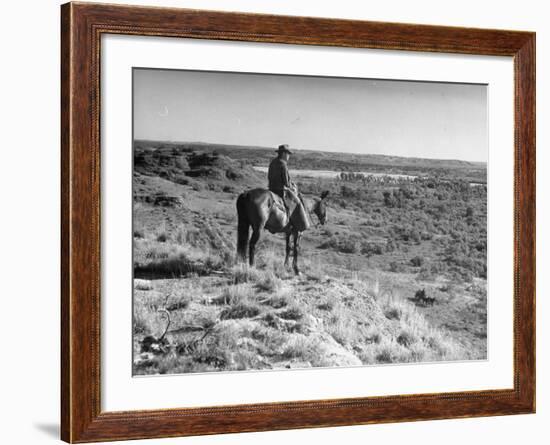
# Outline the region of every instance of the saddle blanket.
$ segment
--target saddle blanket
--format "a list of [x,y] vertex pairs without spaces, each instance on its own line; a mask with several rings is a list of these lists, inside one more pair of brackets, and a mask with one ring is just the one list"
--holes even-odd
[[299,231],[303,231],[310,227],[310,221],[306,210],[302,201],[298,195],[292,191],[288,190],[285,193],[286,208],[285,203],[281,197],[271,191],[275,207],[285,215],[287,220],[285,226],[290,223],[293,227]]

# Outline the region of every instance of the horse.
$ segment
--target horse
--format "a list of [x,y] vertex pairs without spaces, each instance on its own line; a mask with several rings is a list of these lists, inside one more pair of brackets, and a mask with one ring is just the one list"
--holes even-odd
[[[236,203],[238,218],[237,257],[246,262],[247,246],[250,267],[254,265],[256,245],[264,228],[273,233],[286,233],[286,250],[284,266],[288,267],[289,258],[292,249],[293,255],[293,269],[295,274],[299,276],[298,258],[299,244],[302,233],[311,226],[310,213],[315,214],[320,224],[324,225],[327,221],[326,200],[329,192],[325,191],[321,193],[320,197],[316,197],[309,201],[304,199],[299,195],[288,189],[285,195],[288,210],[288,214],[281,197],[267,189],[257,188],[242,192],[238,197]],[[250,228],[252,228],[252,234],[249,239]],[[291,249],[291,236],[293,240],[293,246]]]

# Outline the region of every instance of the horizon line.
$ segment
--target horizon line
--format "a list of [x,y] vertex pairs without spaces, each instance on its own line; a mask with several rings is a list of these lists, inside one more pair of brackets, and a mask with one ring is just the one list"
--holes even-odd
[[[339,153],[348,155],[371,156],[375,156],[392,157],[404,159],[416,159],[432,161],[448,161],[467,162],[477,164],[483,164],[487,166],[488,161],[482,161],[452,158],[434,158],[424,157],[406,156],[390,154],[370,153],[347,152],[341,151],[333,151],[329,150],[291,147],[291,149],[299,151],[319,152],[324,153]],[[177,144],[198,144],[211,145],[232,146],[246,149],[247,148],[255,148],[276,151],[276,147],[261,145],[247,145],[223,143],[218,142],[196,141],[164,140],[134,138],[133,140],[134,144],[137,141],[162,143]]]

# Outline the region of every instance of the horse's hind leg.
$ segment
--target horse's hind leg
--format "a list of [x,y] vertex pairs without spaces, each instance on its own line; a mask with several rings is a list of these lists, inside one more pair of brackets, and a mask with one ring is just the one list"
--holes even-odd
[[291,251],[291,233],[290,231],[286,233],[286,243],[285,260],[284,264],[285,268],[288,267],[288,264]]
[[237,200],[237,213],[238,217],[237,238],[237,257],[239,261],[245,262],[249,243],[249,232],[250,224],[248,216],[247,207],[247,199],[245,194],[241,194]]
[[294,237],[293,256],[293,268],[294,272],[296,275],[300,275],[300,272],[298,266],[299,241],[301,237],[301,233],[297,231],[293,233]]
[[253,230],[252,235],[249,242],[249,262],[250,266],[254,266],[255,248],[258,241],[260,237],[261,230],[260,227],[253,227]]
[[245,221],[241,221],[241,218],[239,218],[238,226],[237,249],[237,257],[238,261],[245,262],[246,260],[247,251],[249,246],[249,224]]

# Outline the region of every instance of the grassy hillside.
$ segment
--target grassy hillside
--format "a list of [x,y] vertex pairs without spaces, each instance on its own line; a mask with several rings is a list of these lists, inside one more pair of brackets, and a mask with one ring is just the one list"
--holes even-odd
[[[299,187],[306,196],[317,195],[320,190],[330,189],[328,225],[304,232],[301,259],[303,276],[297,277],[283,267],[283,237],[265,233],[258,246],[258,266],[252,269],[235,263],[236,216],[234,199],[245,189],[266,184],[265,178],[251,167],[258,161],[253,155],[250,160],[212,147],[138,142],[134,158],[134,371],[139,374],[324,366],[353,366],[372,364],[486,358],[486,187],[471,187],[456,167],[454,177],[433,175],[412,181],[383,179],[371,182],[351,174],[339,179],[301,178]],[[423,291],[428,300],[417,297]]]

